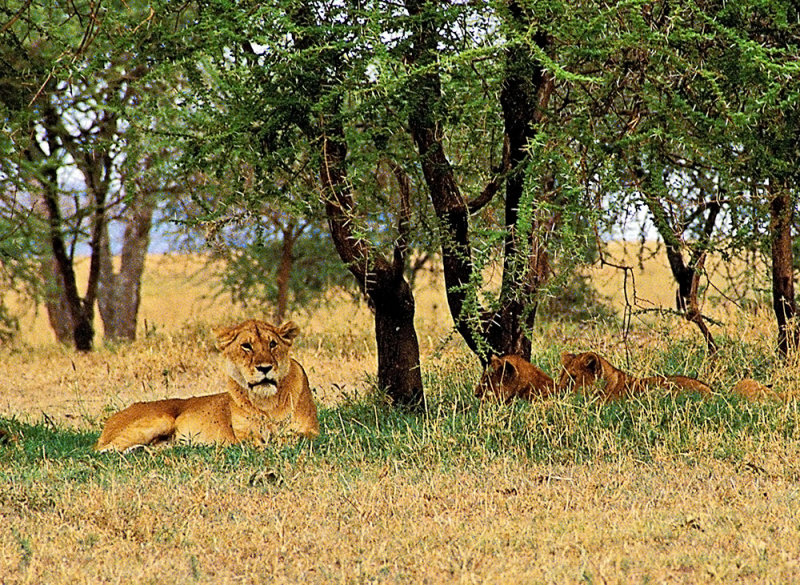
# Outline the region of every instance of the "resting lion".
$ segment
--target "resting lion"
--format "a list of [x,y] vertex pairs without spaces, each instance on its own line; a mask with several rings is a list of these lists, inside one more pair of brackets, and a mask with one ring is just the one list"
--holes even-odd
[[492,395],[502,402],[509,402],[516,397],[523,398],[529,400],[539,397],[545,398],[551,395],[555,389],[555,382],[536,366],[517,355],[507,355],[503,357],[492,356],[488,365],[477,385],[475,391],[476,396],[480,398]]
[[750,378],[744,378],[735,385],[732,392],[737,395],[749,401],[788,401],[792,399],[791,394],[784,392],[777,392],[770,387]]
[[594,352],[575,354],[565,352],[561,354],[562,370],[558,384],[559,390],[593,387],[603,399],[612,400],[641,393],[652,387],[660,387],[677,392],[695,392],[707,398],[712,392],[708,385],[696,379],[684,376],[655,376],[644,378],[636,378],[617,368]]
[[316,409],[305,372],[300,364],[289,356],[289,350],[300,329],[291,321],[277,327],[260,320],[249,320],[235,326],[216,330],[217,345],[226,361],[227,392],[204,396],[136,403],[109,417],[95,447],[97,451],[125,451],[135,447],[166,442],[182,442],[208,444],[234,444],[243,441],[261,442],[284,433],[294,433],[310,438],[318,437],[319,429]]

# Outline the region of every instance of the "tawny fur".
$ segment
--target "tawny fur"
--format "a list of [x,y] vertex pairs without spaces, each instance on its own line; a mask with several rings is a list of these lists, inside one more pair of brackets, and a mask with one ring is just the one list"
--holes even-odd
[[556,388],[553,380],[537,367],[517,355],[507,355],[503,357],[492,356],[488,365],[477,385],[475,390],[476,396],[481,398],[492,396],[503,402],[508,402],[517,397],[529,400],[550,396]]
[[648,388],[661,387],[677,393],[692,392],[708,397],[712,392],[708,385],[696,379],[684,376],[655,376],[643,378],[636,378],[615,367],[604,358],[593,352],[574,354],[564,352],[561,356],[562,369],[558,384],[559,390],[566,390],[571,388],[575,390],[586,389],[606,400],[613,400],[645,392]]
[[761,401],[765,400],[774,401],[784,401],[789,399],[786,394],[777,392],[757,381],[750,378],[744,378],[735,385],[733,389],[733,393],[750,401]]
[[316,409],[305,372],[300,364],[288,355],[292,342],[299,332],[296,324],[289,322],[277,327],[260,320],[248,320],[237,326],[216,330],[217,345],[225,359],[227,375],[226,392],[204,396],[136,403],[110,417],[95,447],[99,451],[115,450],[120,451],[151,444],[181,442],[199,444],[233,444],[245,441],[259,443],[284,434],[296,434],[311,438],[318,436],[319,428]]

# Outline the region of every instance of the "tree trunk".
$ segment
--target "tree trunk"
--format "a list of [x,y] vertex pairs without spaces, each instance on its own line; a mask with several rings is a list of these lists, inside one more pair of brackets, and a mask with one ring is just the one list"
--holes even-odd
[[69,317],[63,317],[65,323],[72,323],[72,339],[76,348],[80,351],[91,351],[94,333],[93,326],[93,297],[91,305],[79,296],[76,279],[72,261],[67,252],[62,233],[63,223],[57,197],[50,185],[55,184],[55,171],[51,178],[51,184],[44,187],[44,198],[48,214],[50,247],[53,254],[55,269],[56,290],[64,295],[54,307],[65,307]]
[[150,239],[150,233],[155,203],[148,195],[143,195],[140,199],[131,204],[124,234],[119,273],[114,272],[107,227],[105,228],[101,248],[101,258],[100,275],[98,283],[98,305],[101,318],[103,322],[105,338],[114,341],[124,340],[131,341],[135,340],[140,299],[141,280],[144,270]]
[[396,402],[409,406],[415,406],[421,403],[423,399],[418,340],[414,324],[415,305],[410,285],[402,278],[388,282],[389,286],[374,291],[371,297],[375,313],[375,330],[378,358],[378,382]]
[[285,320],[288,311],[289,289],[291,274],[294,264],[294,248],[295,244],[305,228],[305,226],[298,226],[296,219],[291,219],[284,225],[275,218],[274,223],[279,228],[282,237],[281,246],[281,255],[278,268],[276,272],[277,302],[273,318],[276,323],[281,323]]
[[[359,237],[354,229],[356,218],[355,203],[347,171],[347,149],[341,112],[334,112],[331,119],[315,114],[320,124],[304,128],[309,138],[321,145],[320,176],[322,195],[332,239],[338,254],[353,276],[375,312],[376,336],[378,355],[378,383],[394,403],[414,408],[423,405],[423,393],[418,344],[414,322],[415,307],[413,293],[404,276],[406,253],[406,206],[401,202],[400,236],[391,261],[374,249],[370,242]],[[315,16],[308,3],[300,2],[293,6],[291,16],[300,27],[308,31],[316,30]],[[295,37],[296,46],[302,50],[312,49],[317,39],[301,33]],[[311,93],[319,91],[321,84],[327,83],[324,74],[307,88]],[[319,71],[325,71],[325,66],[321,66]]]
[[773,306],[778,326],[778,349],[784,357],[796,348],[798,343],[798,331],[794,321],[796,310],[796,302],[794,297],[792,235],[793,208],[791,195],[788,190],[784,188],[777,194],[773,194],[770,203],[770,220],[771,241]]
[[[476,296],[470,291],[473,271],[469,230],[469,211],[479,205],[466,202],[460,191],[451,165],[445,153],[442,130],[437,115],[441,100],[440,78],[433,67],[438,57],[436,28],[432,21],[422,18],[417,26],[406,56],[407,63],[432,70],[420,75],[415,89],[409,128],[419,154],[422,169],[432,203],[441,227],[442,236],[441,247],[448,304],[457,329],[470,348],[485,365],[490,355],[518,354],[529,359],[531,346],[527,334],[533,324],[536,311],[535,292],[550,273],[545,241],[535,226],[527,241],[522,241],[517,226],[526,176],[525,169],[530,141],[535,134],[553,89],[553,80],[524,48],[510,48],[506,56],[506,76],[501,94],[507,151],[504,156],[504,167],[508,174],[506,181],[504,266],[499,311],[490,314],[479,306],[471,306]],[[419,0],[406,0],[406,8],[413,17],[421,17],[427,4]],[[512,17],[520,27],[527,27],[522,10],[515,1],[509,5]],[[483,206],[498,189],[493,181],[479,198]],[[533,38],[540,48],[546,48],[548,39],[538,34]],[[538,218],[537,225],[551,224],[553,218]]]
[[282,323],[285,319],[288,308],[289,282],[292,268],[294,261],[292,250],[292,242],[284,235],[281,250],[281,256],[276,276],[277,294],[277,302],[273,317],[276,323]]
[[[72,151],[73,158],[80,153],[81,159],[75,159],[85,178],[87,189],[93,196],[93,208],[91,214],[91,233],[90,240],[91,252],[86,294],[82,299],[78,291],[72,256],[68,253],[63,231],[65,223],[60,208],[57,165],[53,162],[44,166],[42,186],[42,198],[47,215],[48,237],[56,272],[56,291],[63,296],[56,305],[47,306],[49,311],[58,310],[64,306],[70,317],[55,316],[60,321],[72,324],[72,338],[76,349],[80,351],[91,351],[94,333],[93,327],[94,311],[100,268],[102,234],[105,228],[105,206],[110,176],[111,155],[106,151],[98,154],[93,151]],[[36,142],[25,154],[29,159],[43,161],[65,147],[62,140],[61,123],[58,112],[52,104],[46,104],[42,117],[48,149],[47,155]],[[51,312],[51,323],[54,316]]]
[[[708,213],[705,220],[701,236],[693,246],[689,263],[685,261],[681,248],[680,238],[686,230],[686,225],[675,228],[671,226],[667,218],[667,212],[654,195],[645,195],[645,199],[657,230],[664,240],[666,252],[672,275],[677,285],[676,296],[676,310],[682,313],[687,321],[695,324],[702,334],[710,354],[717,353],[718,347],[703,317],[698,300],[699,281],[703,271],[709,244],[721,207],[717,199],[700,206],[693,218],[707,209]],[[637,177],[646,179],[645,171],[636,172]]]
[[[555,217],[541,217],[534,211],[535,219],[526,243],[517,228],[526,179],[525,164],[529,157],[529,144],[534,138],[553,89],[553,79],[539,66],[526,48],[512,47],[507,50],[505,78],[500,97],[503,112],[505,136],[507,140],[509,173],[506,180],[504,265],[500,299],[500,312],[489,320],[487,335],[490,346],[498,349],[500,354],[515,354],[530,360],[531,344],[528,333],[533,327],[537,306],[536,293],[550,275],[550,267],[546,241],[543,235],[549,229],[539,229],[546,225],[552,227]],[[509,8],[516,23],[521,23],[523,19],[522,11],[516,2],[510,2]],[[537,33],[533,40],[541,48],[546,47],[548,40],[545,34]],[[546,180],[541,197],[547,197],[552,190],[553,180]]]
[[403,245],[396,246],[392,263],[374,250],[368,242],[356,236],[352,229],[355,204],[347,177],[346,166],[347,148],[341,126],[333,125],[324,131],[321,177],[326,211],[333,241],[339,255],[357,281],[375,313],[375,327],[378,356],[378,384],[396,404],[416,408],[423,404],[423,394],[418,341],[414,324],[415,305],[413,293],[404,276],[405,250]]
[[718,347],[703,317],[698,300],[699,281],[703,271],[706,254],[702,253],[697,260],[692,263],[690,267],[686,267],[673,275],[679,285],[676,294],[676,301],[678,310],[683,312],[686,320],[696,325],[703,336],[710,354],[716,354]]
[[55,261],[52,257],[42,261],[41,267],[46,289],[44,302],[48,317],[48,320],[58,342],[64,344],[73,344],[74,325],[72,321],[71,312],[65,297],[63,279]]

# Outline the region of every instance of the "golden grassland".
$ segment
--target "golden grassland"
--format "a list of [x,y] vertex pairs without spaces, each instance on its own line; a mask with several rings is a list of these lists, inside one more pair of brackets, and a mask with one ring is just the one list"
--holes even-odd
[[[388,407],[370,390],[376,362],[371,317],[365,304],[337,299],[309,314],[292,315],[304,330],[294,354],[304,364],[319,404],[323,433],[319,440],[258,450],[248,447],[145,450],[127,455],[95,455],[90,449],[108,413],[133,401],[219,391],[222,382],[212,329],[254,315],[211,293],[212,275],[195,256],[150,257],[143,291],[139,340],[129,345],[103,346],[84,356],[52,343],[42,314],[25,317],[21,340],[0,351],[0,429],[9,432],[0,442],[0,583],[785,583],[800,580],[800,414],[794,400],[779,404],[744,403],[729,396],[730,388],[739,377],[750,376],[797,395],[798,364],[783,364],[773,355],[774,327],[768,310],[746,311],[724,302],[703,307],[721,323],[712,327],[722,348],[718,357],[709,357],[695,328],[673,316],[649,312],[634,317],[630,331],[615,322],[573,324],[541,320],[534,343],[534,362],[555,375],[560,351],[595,349],[638,375],[655,372],[696,375],[708,381],[720,395],[709,402],[649,397],[609,406],[563,396],[537,404],[480,404],[470,395],[479,368],[453,331],[439,277],[429,274],[417,290],[417,319],[429,405],[425,415],[403,415]],[[637,308],[670,308],[674,290],[664,258],[657,255],[635,270]],[[623,310],[622,273],[606,266],[591,276],[618,312]],[[626,251],[614,249],[617,260],[626,260]]]

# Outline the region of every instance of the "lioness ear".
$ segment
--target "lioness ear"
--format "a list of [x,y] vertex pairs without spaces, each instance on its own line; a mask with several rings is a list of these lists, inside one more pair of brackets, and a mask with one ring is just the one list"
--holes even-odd
[[574,354],[567,352],[562,352],[560,356],[560,360],[562,365],[566,367],[574,360],[575,356]]
[[511,380],[515,380],[518,376],[518,372],[516,366],[509,361],[506,361],[504,365],[503,375],[503,379]]
[[223,350],[235,339],[237,328],[235,327],[221,327],[214,330],[216,340],[215,344],[218,350]]
[[494,355],[493,354],[490,358],[490,367],[494,370],[495,370],[499,369],[502,365],[502,361],[498,356]]
[[287,321],[278,328],[277,331],[278,335],[283,339],[288,342],[290,342],[298,336],[300,332],[299,327],[295,323],[291,321]]
[[586,355],[586,359],[585,363],[588,369],[593,373],[599,377],[602,373],[602,365],[600,357],[596,353],[592,352],[588,352]]

